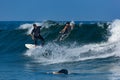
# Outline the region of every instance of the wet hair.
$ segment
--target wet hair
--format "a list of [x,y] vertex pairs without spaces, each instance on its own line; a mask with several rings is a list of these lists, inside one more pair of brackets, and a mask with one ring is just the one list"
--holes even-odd
[[66,22],[66,24],[70,24],[70,22]]
[[33,24],[33,26],[38,26],[35,24]]
[[61,69],[61,70],[57,72],[59,73],[68,74],[68,70],[66,69]]

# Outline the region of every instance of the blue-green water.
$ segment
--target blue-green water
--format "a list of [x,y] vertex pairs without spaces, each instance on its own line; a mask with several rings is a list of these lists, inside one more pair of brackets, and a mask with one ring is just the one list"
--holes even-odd
[[[55,39],[59,36],[59,32],[64,26],[66,21],[46,21],[42,22],[38,21],[1,21],[0,24],[0,80],[119,80],[120,78],[120,60],[119,58],[120,54],[119,50],[120,44],[119,39],[120,41],[120,25],[120,20],[116,20],[112,22],[96,21],[73,21],[75,22],[75,26],[73,30],[69,36],[64,40],[60,42],[54,42]],[[32,23],[37,23],[35,24],[40,25],[42,24],[41,34],[45,39],[46,42],[44,47],[42,48],[37,47],[39,48],[28,50],[24,45],[27,43],[34,43],[30,36],[28,36],[32,28]],[[46,73],[60,70],[61,69],[68,69],[69,74],[68,75],[62,74],[58,75],[50,74]],[[47,53],[49,53],[49,55],[43,55]]]

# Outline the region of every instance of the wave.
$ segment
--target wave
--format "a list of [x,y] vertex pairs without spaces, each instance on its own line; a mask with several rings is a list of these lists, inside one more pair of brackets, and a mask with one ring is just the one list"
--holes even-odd
[[[71,33],[64,41],[60,42],[53,42],[59,35],[59,31],[63,28],[66,22],[64,21],[57,22],[53,21],[34,22],[30,22],[30,23],[25,22],[14,28],[16,29],[5,30],[1,29],[0,34],[2,34],[0,37],[1,42],[0,45],[1,52],[21,52],[25,55],[34,59],[31,59],[35,62],[52,64],[55,63],[67,62],[82,61],[91,59],[106,58],[113,56],[120,56],[119,51],[120,42],[119,44],[120,38],[119,33],[120,27],[119,29],[120,21],[119,19],[118,19],[111,22],[76,22],[75,20],[75,26],[72,32]],[[42,26],[41,33],[41,34],[45,39],[46,43],[44,47],[40,49],[39,47],[35,49],[27,50],[26,49],[24,45],[24,44],[29,43],[34,43],[31,38],[31,37],[26,35],[31,32],[32,28],[32,24],[35,23]],[[6,49],[3,48],[6,47]],[[19,46],[18,44],[19,42]],[[9,43],[9,47],[8,45]]]
[[[73,32],[69,37],[71,40],[69,40],[69,46],[65,45],[66,44],[61,45],[54,43],[51,42],[46,45],[41,49],[40,48],[29,50],[24,54],[28,56],[29,56],[35,59],[35,62],[51,64],[64,62],[68,62],[81,61],[92,59],[106,58],[114,56],[120,56],[119,49],[120,44],[119,41],[119,35],[118,35],[120,28],[119,29],[120,20],[116,20],[112,22],[111,23],[111,24],[105,23],[87,24],[76,25],[75,27],[76,27]],[[84,34],[84,35],[86,38],[84,41],[87,39],[90,40],[88,37],[92,37],[93,35],[98,36],[100,35],[100,42],[99,40],[95,41],[95,39],[95,37],[90,43],[80,44],[78,45],[79,41],[78,43],[77,40],[82,40],[82,38],[78,37],[78,36],[76,38],[71,35],[77,36],[76,35],[81,35],[80,34],[80,33]],[[74,38],[73,40],[76,42],[72,43],[71,43],[72,38]],[[97,39],[99,39],[99,37],[96,38]],[[91,42],[93,41],[94,43]],[[117,33],[116,31],[117,29]],[[76,40],[74,40],[75,38]]]

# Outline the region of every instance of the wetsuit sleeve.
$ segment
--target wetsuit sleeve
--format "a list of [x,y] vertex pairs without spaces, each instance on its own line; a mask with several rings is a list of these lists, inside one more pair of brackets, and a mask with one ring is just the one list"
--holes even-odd
[[31,32],[32,35],[34,32],[34,28]]
[[37,26],[40,28],[42,28],[42,26]]

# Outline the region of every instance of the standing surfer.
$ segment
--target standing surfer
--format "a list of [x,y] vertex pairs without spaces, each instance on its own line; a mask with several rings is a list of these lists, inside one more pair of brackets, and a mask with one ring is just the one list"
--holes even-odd
[[42,42],[42,46],[43,46],[45,42],[44,38],[40,35],[40,30],[41,26],[37,26],[36,24],[33,24],[33,28],[34,27],[31,33],[32,38],[34,41],[36,47],[37,45],[37,41],[39,38]]

